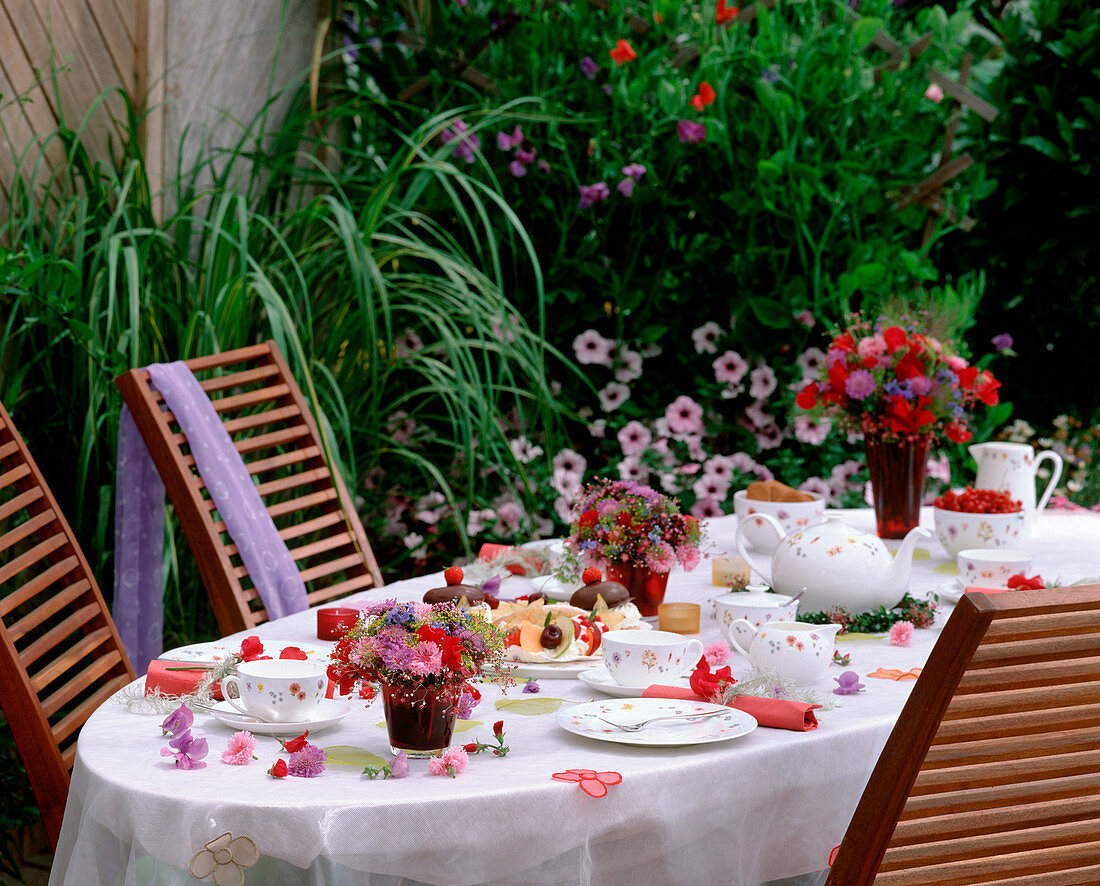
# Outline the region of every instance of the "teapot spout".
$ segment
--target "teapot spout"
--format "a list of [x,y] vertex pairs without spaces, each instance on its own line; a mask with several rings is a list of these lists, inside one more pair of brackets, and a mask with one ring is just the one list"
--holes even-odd
[[896,552],[884,578],[884,590],[890,594],[893,603],[886,605],[892,605],[900,600],[907,589],[911,571],[914,550],[918,540],[930,537],[932,533],[927,529],[917,526],[909,531]]

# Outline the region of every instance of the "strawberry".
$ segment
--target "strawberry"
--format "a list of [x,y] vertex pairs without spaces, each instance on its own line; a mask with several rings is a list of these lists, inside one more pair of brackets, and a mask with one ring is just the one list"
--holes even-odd
[[457,585],[461,584],[464,578],[464,573],[462,568],[458,566],[451,566],[445,570],[444,575],[445,582],[449,586]]
[[602,572],[599,567],[592,566],[585,569],[582,574],[582,579],[586,586],[599,582],[603,580]]

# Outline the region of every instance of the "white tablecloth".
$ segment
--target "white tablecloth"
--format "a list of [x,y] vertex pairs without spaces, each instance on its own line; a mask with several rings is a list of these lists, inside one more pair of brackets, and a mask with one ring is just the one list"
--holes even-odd
[[[763,728],[729,742],[680,748],[646,748],[586,740],[559,729],[552,714],[525,716],[495,709],[501,690],[489,685],[472,717],[485,725],[455,736],[455,743],[490,737],[492,722],[503,718],[511,753],[503,759],[486,754],[471,757],[467,770],[455,779],[428,775],[426,762],[414,761],[407,779],[371,781],[352,769],[330,767],[319,778],[270,779],[265,772],[280,755],[276,738],[258,737],[257,760],[244,767],[226,766],[218,758],[233,730],[199,712],[192,732],[210,740],[207,769],[181,772],[162,756],[161,716],[137,715],[110,701],[94,714],[82,732],[51,886],[194,882],[186,872],[191,856],[225,831],[254,838],[264,859],[248,872],[250,883],[395,884],[411,880],[435,884],[753,884],[824,868],[831,848],[839,843],[872,767],[913,684],[862,676],[879,667],[905,670],[923,664],[951,607],[942,605],[936,629],[915,631],[911,647],[893,647],[885,639],[840,641],[868,689],[859,695],[843,697],[837,709],[819,712],[820,729],[805,733]],[[1047,514],[1026,547],[1034,553],[1034,571],[1067,582],[1100,573],[1100,518],[1094,515]],[[354,745],[389,758],[380,704],[357,702],[342,723],[310,737],[319,746]],[[673,572],[666,599],[704,602],[704,644],[719,639],[707,600],[723,591],[711,585],[709,562],[691,573]],[[952,581],[952,562],[933,538],[918,545],[910,591],[921,596]],[[619,771],[624,781],[598,801],[550,775],[570,767]],[[255,630],[267,643],[315,640],[315,613],[303,612]],[[602,696],[577,680],[542,680],[538,697],[509,690],[508,698],[561,698],[567,704]],[[441,580],[435,575],[393,584],[372,595],[415,600]],[[711,550],[733,551],[734,517],[710,521]],[[847,523],[871,530],[872,511],[841,512]],[[813,688],[830,698],[838,666]],[[731,654],[736,675],[747,674],[746,662]]]

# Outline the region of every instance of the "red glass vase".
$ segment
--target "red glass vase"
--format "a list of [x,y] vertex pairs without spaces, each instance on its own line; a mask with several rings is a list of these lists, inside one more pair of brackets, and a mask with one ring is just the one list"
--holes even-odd
[[404,752],[408,758],[424,758],[438,755],[450,745],[455,723],[457,706],[461,695],[461,684],[430,685],[420,684],[412,686],[382,682],[383,707],[392,753]]
[[652,571],[647,566],[624,563],[613,563],[608,566],[608,578],[624,585],[629,591],[633,601],[642,616],[656,616],[658,606],[664,599],[669,573]]
[[868,470],[871,482],[878,534],[881,538],[902,539],[913,527],[918,526],[931,437],[926,435],[913,438],[885,439],[873,432],[866,433],[864,438]]

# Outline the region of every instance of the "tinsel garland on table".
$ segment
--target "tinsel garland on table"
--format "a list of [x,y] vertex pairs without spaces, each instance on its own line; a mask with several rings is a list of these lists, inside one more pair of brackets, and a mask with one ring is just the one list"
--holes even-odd
[[142,685],[132,685],[121,690],[113,696],[112,701],[123,705],[127,711],[134,713],[167,715],[184,703],[191,707],[210,708],[216,703],[212,695],[213,688],[225,677],[236,672],[237,665],[244,659],[238,655],[230,655],[223,661],[211,667],[193,692],[182,696],[168,695],[158,689],[152,694],[145,694]]

